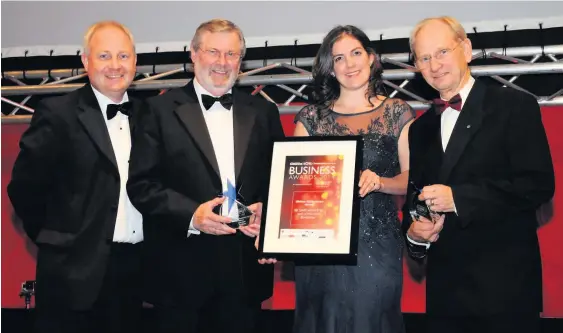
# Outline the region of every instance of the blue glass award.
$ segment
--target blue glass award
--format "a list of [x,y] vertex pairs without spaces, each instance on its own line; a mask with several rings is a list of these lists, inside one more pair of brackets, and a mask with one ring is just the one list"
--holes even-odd
[[224,215],[225,204],[221,205],[219,214],[225,216],[231,217],[233,220],[229,223],[225,223],[229,226],[236,229],[241,226],[246,226],[250,224],[250,221],[254,213],[244,204],[237,198],[237,192],[235,187],[233,183],[229,180],[227,180],[227,191],[223,192],[223,196],[227,198],[227,205],[228,213]]

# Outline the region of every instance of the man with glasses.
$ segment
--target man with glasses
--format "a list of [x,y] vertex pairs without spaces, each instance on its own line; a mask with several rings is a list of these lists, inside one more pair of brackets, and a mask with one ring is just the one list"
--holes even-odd
[[451,17],[441,17],[423,20],[413,29],[410,40],[411,50],[415,56],[415,64],[427,83],[440,93],[434,105],[412,124],[409,132],[410,166],[408,198],[416,197],[432,211],[433,220],[411,214],[415,200],[409,200],[405,206],[403,226],[406,235],[408,254],[420,265],[426,264],[428,332],[539,332],[539,314],[542,309],[542,277],[535,211],[541,204],[550,200],[554,193],[554,173],[548,144],[537,101],[529,95],[512,89],[489,85],[472,77],[468,65],[472,58],[472,45],[460,23]]
[[[260,229],[261,208],[267,195],[273,141],[284,136],[276,105],[233,88],[245,53],[245,42],[241,30],[231,22],[217,19],[201,24],[193,37],[190,50],[196,77],[185,86],[147,100],[148,107],[141,121],[142,131],[135,139],[131,160],[131,168],[128,190],[131,200],[145,218],[145,242],[148,254],[147,263],[148,300],[155,308],[160,332],[252,332],[261,302],[271,296],[273,288],[273,266],[258,264],[258,253],[254,244]],[[248,226],[237,227],[227,224],[242,217],[246,207],[254,213]]]

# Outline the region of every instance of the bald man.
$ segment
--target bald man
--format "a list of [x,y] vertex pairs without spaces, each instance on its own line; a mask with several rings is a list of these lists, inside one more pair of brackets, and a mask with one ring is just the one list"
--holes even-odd
[[36,332],[124,332],[135,331],[142,306],[140,291],[141,244],[143,240],[142,217],[129,200],[125,187],[127,179],[131,139],[140,102],[129,99],[126,91],[133,79],[136,71],[136,58],[133,37],[127,28],[117,22],[106,21],[93,24],[85,34],[82,61],[91,83],[66,95],[43,100],[35,111],[30,126],[21,138],[19,155],[15,163],[8,192],[16,214],[21,218],[26,233],[38,247],[36,278]]

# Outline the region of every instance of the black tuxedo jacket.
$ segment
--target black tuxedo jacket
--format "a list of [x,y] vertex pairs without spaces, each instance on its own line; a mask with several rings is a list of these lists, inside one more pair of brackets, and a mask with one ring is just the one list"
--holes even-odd
[[[44,99],[36,109],[29,127],[23,135],[20,142],[21,149],[14,166],[8,193],[16,214],[21,218],[26,234],[38,245],[37,270],[37,301],[49,303],[61,301],[78,310],[88,308],[96,298],[101,287],[114,230],[120,191],[120,177],[115,156],[107,128],[97,100],[90,85],[63,96]],[[142,103],[130,98],[133,106],[130,122],[131,132],[136,131],[135,120]]]
[[[253,239],[241,233],[227,236],[217,236],[204,234],[187,236],[190,222],[195,211],[199,205],[216,197],[222,193],[222,186],[216,157],[206,123],[191,81],[186,86],[146,100],[148,109],[140,123],[142,127],[132,151],[128,192],[132,202],[144,216],[144,228],[145,244],[148,255],[147,262],[147,299],[155,304],[198,306],[206,301],[216,288],[228,286],[242,290],[250,302],[259,302],[271,296],[273,287],[273,265],[259,265]],[[235,171],[237,190],[247,205],[266,200],[271,160],[273,141],[284,137],[277,106],[260,98],[246,94],[233,88],[233,114]]]
[[[418,187],[435,184],[443,184],[451,187],[458,214],[448,213],[438,241],[430,246],[427,259],[427,313],[441,315],[486,315],[511,312],[540,312],[542,308],[542,284],[541,263],[537,233],[536,209],[554,195],[554,172],[547,139],[543,126],[539,107],[534,98],[524,93],[508,88],[492,87],[477,79],[464,105],[444,154],[441,143],[440,118],[432,107],[411,125],[409,134],[410,156],[410,180]],[[412,222],[406,202],[404,213],[403,227],[405,232]],[[413,191],[413,186],[409,184],[408,198]]]

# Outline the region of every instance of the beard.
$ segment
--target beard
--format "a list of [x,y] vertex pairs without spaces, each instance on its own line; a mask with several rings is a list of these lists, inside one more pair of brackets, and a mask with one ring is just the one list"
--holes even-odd
[[229,66],[214,65],[206,69],[200,70],[200,75],[197,80],[210,92],[217,94],[217,90],[219,90],[223,93],[232,88],[234,85],[238,76],[236,72]]

